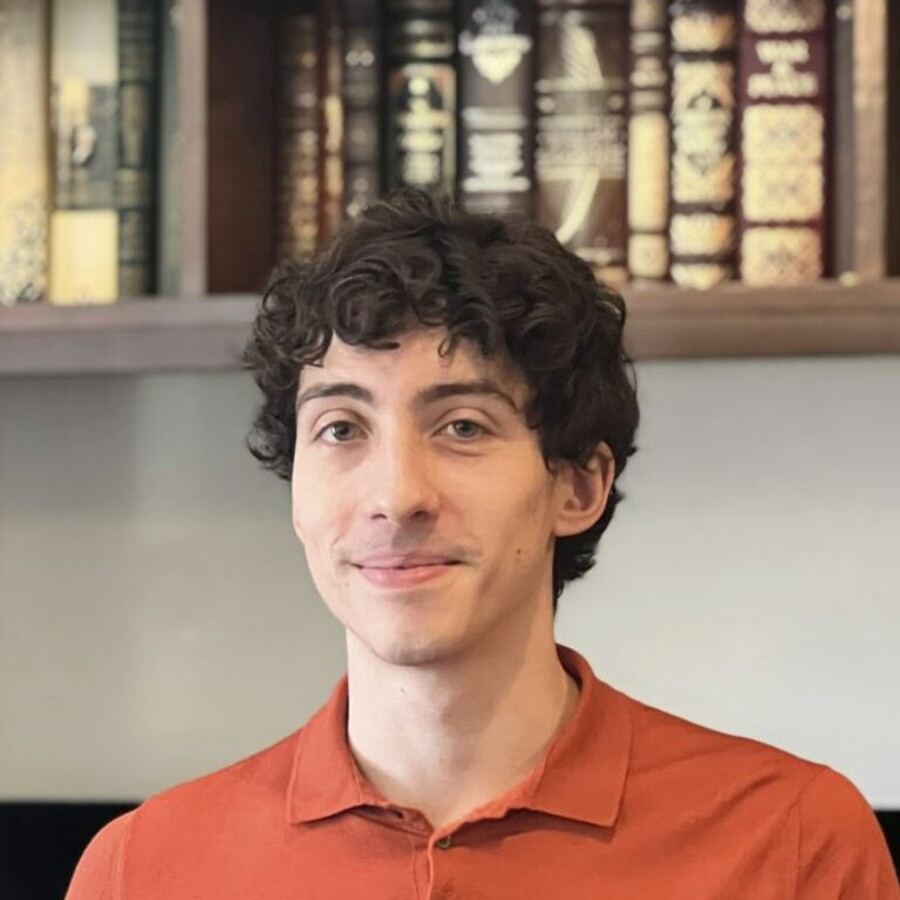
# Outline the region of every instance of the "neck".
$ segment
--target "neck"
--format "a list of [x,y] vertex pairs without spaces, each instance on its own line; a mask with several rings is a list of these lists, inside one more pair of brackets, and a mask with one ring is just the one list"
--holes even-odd
[[384,797],[396,805],[420,810],[436,829],[458,819],[515,786],[539,762],[556,734],[571,716],[577,704],[578,687],[558,660],[552,633],[552,616],[549,628],[531,629],[521,642],[505,640],[475,648],[448,659],[422,665],[396,665],[383,661],[348,632],[348,668],[349,694],[348,737],[351,749],[363,774]]

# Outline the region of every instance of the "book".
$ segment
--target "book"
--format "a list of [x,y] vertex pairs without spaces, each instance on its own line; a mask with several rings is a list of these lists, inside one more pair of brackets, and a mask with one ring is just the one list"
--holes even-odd
[[207,185],[207,289],[209,293],[262,292],[275,262],[275,214],[276,92],[275,88],[277,5],[246,0],[218,0],[207,4],[207,136],[206,159]]
[[118,297],[148,296],[154,292],[156,284],[156,183],[157,169],[159,33],[158,6],[155,0],[118,0],[117,16],[118,34],[118,145],[116,177],[116,205],[118,212]]
[[827,14],[825,0],[784,0],[775,7],[767,0],[745,0],[739,62],[740,80],[741,173],[740,186],[740,276],[747,284],[762,285],[807,283],[823,277],[825,267],[826,207],[826,167],[828,52],[826,40]]
[[456,35],[451,0],[389,0],[387,25],[388,64],[386,82],[385,184],[390,189],[402,186],[414,187],[435,195],[454,193],[456,178],[456,102],[457,86],[455,60]]
[[736,0],[675,0],[669,5],[671,96],[671,164],[669,228],[670,278],[681,285],[704,290],[736,276],[737,229],[736,224],[736,57],[738,22]]
[[381,149],[379,137],[379,124],[381,120],[381,102],[382,56],[378,0],[343,0],[343,49],[342,94],[344,118],[343,127],[343,208],[345,217],[354,217],[381,194]]
[[458,40],[459,56],[459,171],[458,195],[462,206],[471,212],[487,212],[503,215],[531,215],[534,186],[533,118],[534,86],[534,17],[532,4],[521,0],[464,0],[459,7],[461,27]]
[[633,279],[663,280],[668,277],[669,151],[669,74],[667,0],[633,0],[630,13],[631,37],[631,63],[629,81],[628,164],[628,268]]
[[0,0],[0,17],[4,23],[0,31],[0,119],[0,306],[44,299],[47,284],[48,246],[48,214],[50,187],[49,154],[49,126],[46,100],[49,43],[47,3],[39,0]]
[[608,2],[577,7],[544,5],[538,14],[538,67],[536,85],[536,167],[537,219],[556,234],[559,241],[590,263],[598,278],[620,284],[627,277],[627,115],[629,30],[628,5],[624,2]]
[[51,71],[51,112],[53,151],[53,203],[50,218],[50,256],[49,301],[58,304],[114,303],[118,296],[119,221],[116,192],[118,160],[118,41],[116,0],[54,0],[52,8]]
[[344,119],[342,97],[343,53],[343,27],[340,15],[340,9],[336,3],[323,3],[319,6],[318,15],[319,74],[321,95],[319,129],[321,137],[319,159],[319,241],[322,245],[333,236],[343,220],[343,133]]
[[319,244],[320,126],[320,85],[316,14],[308,3],[297,3],[282,10],[279,18],[277,54],[277,81],[275,160],[275,244],[277,258],[307,260],[314,254]]
[[158,293],[174,298],[181,291],[181,175],[180,152],[181,147],[178,92],[179,78],[180,0],[163,0],[160,16],[159,109],[158,115],[157,178],[157,261],[156,282]]
[[832,149],[828,179],[831,204],[830,219],[830,269],[832,274],[842,281],[851,283],[856,280],[856,169],[855,160],[856,124],[854,96],[854,33],[853,0],[836,0],[833,9],[830,93],[832,98],[830,132]]

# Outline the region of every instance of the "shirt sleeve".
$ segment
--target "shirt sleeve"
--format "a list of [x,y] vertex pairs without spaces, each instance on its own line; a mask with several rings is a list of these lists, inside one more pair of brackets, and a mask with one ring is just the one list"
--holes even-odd
[[796,807],[798,818],[798,855],[796,893],[797,900],[900,900],[900,886],[886,842],[875,814],[859,790],[846,777],[825,766],[801,792]]
[[71,880],[64,900],[123,900],[121,883],[125,852],[134,810],[111,821],[95,835],[81,856]]

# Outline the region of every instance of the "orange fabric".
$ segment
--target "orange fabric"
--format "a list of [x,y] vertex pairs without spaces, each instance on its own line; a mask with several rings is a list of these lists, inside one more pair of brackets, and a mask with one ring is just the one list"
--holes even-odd
[[503,900],[610,897],[625,900],[899,900],[900,889],[878,821],[859,791],[840,774],[761,743],[713,731],[640,703],[595,678],[585,659],[562,647],[559,658],[582,686],[578,707],[541,762],[519,786],[455,824],[436,833],[416,810],[393,807],[366,782],[353,761],[346,740],[347,683],[342,679],[326,705],[300,731],[268,749],[229,768],[165,792],[101,830],[84,853],[68,890],[68,900],[267,900],[271,898],[454,898]]

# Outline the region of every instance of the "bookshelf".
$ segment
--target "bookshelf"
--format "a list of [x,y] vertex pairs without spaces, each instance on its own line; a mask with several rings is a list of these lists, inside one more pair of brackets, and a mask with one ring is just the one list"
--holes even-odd
[[[897,182],[888,165],[888,146],[899,149],[896,97],[888,114],[888,62],[895,69],[900,17],[888,21],[888,0],[856,0],[854,7],[856,246],[857,276],[852,285],[828,280],[792,288],[754,288],[735,282],[705,293],[667,285],[630,283],[622,290],[630,309],[625,341],[635,359],[750,357],[794,355],[900,353],[900,278],[887,277],[898,255],[892,239],[897,227],[889,227],[888,184]],[[208,196],[209,124],[219,110],[209,105],[222,102],[208,84],[207,45],[211,32],[206,0],[181,0],[178,6],[179,197],[179,282],[177,296],[133,299],[106,306],[73,307],[32,304],[0,309],[0,376],[236,369],[259,298],[251,294],[211,294],[207,292],[211,201]]]

